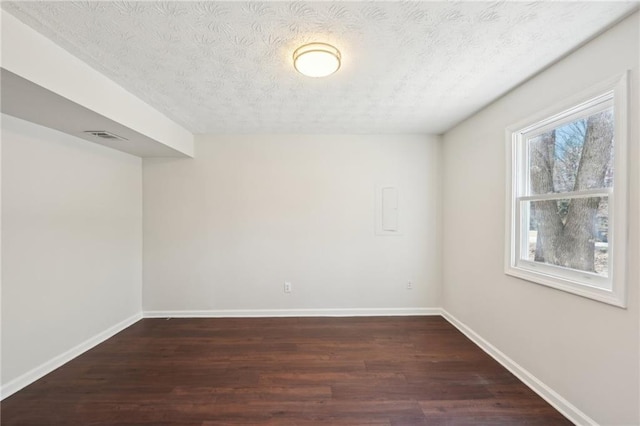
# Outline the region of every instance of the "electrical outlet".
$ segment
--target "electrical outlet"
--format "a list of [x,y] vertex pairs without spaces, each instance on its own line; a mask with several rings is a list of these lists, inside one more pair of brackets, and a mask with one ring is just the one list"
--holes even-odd
[[284,285],[284,292],[287,293],[291,293],[292,289],[292,286],[290,282],[285,282]]
[[413,283],[410,281],[408,281],[406,285],[406,289],[408,290],[412,290],[413,288]]

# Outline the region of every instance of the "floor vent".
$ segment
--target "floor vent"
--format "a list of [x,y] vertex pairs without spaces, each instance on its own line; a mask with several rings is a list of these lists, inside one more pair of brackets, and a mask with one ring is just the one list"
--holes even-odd
[[106,131],[100,130],[91,130],[89,131],[84,131],[84,133],[90,134],[97,137],[104,139],[113,140],[120,140],[125,141],[129,140],[125,138]]

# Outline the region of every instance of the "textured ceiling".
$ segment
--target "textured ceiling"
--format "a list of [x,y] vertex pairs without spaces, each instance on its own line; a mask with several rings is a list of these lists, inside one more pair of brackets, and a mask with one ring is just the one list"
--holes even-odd
[[[637,2],[219,2],[2,2],[3,8],[194,133],[441,133],[631,11]],[[294,72],[291,55],[300,44],[313,41],[330,42],[342,51],[343,63],[339,72],[325,79],[311,79]]]

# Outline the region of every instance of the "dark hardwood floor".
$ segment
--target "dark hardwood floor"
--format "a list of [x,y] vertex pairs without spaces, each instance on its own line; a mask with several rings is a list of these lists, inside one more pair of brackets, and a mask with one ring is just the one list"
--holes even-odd
[[375,317],[370,318],[144,319],[2,402],[1,407],[2,425],[331,425],[568,425],[572,424],[441,317]]

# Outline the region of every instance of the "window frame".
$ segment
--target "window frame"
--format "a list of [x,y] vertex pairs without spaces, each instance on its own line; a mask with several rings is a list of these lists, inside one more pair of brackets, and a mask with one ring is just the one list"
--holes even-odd
[[[627,172],[628,106],[628,71],[591,87],[578,95],[564,100],[511,126],[506,128],[506,195],[505,274],[626,309],[626,275],[628,176]],[[614,187],[559,193],[529,195],[527,191],[529,165],[527,143],[528,139],[581,117],[585,117],[611,107],[614,111]],[[521,229],[528,229],[529,216],[521,213],[521,205],[527,202],[551,199],[555,200],[581,197],[608,197],[609,223],[608,248],[608,276],[522,259],[520,255],[526,244],[528,249],[528,238],[523,239]]]

